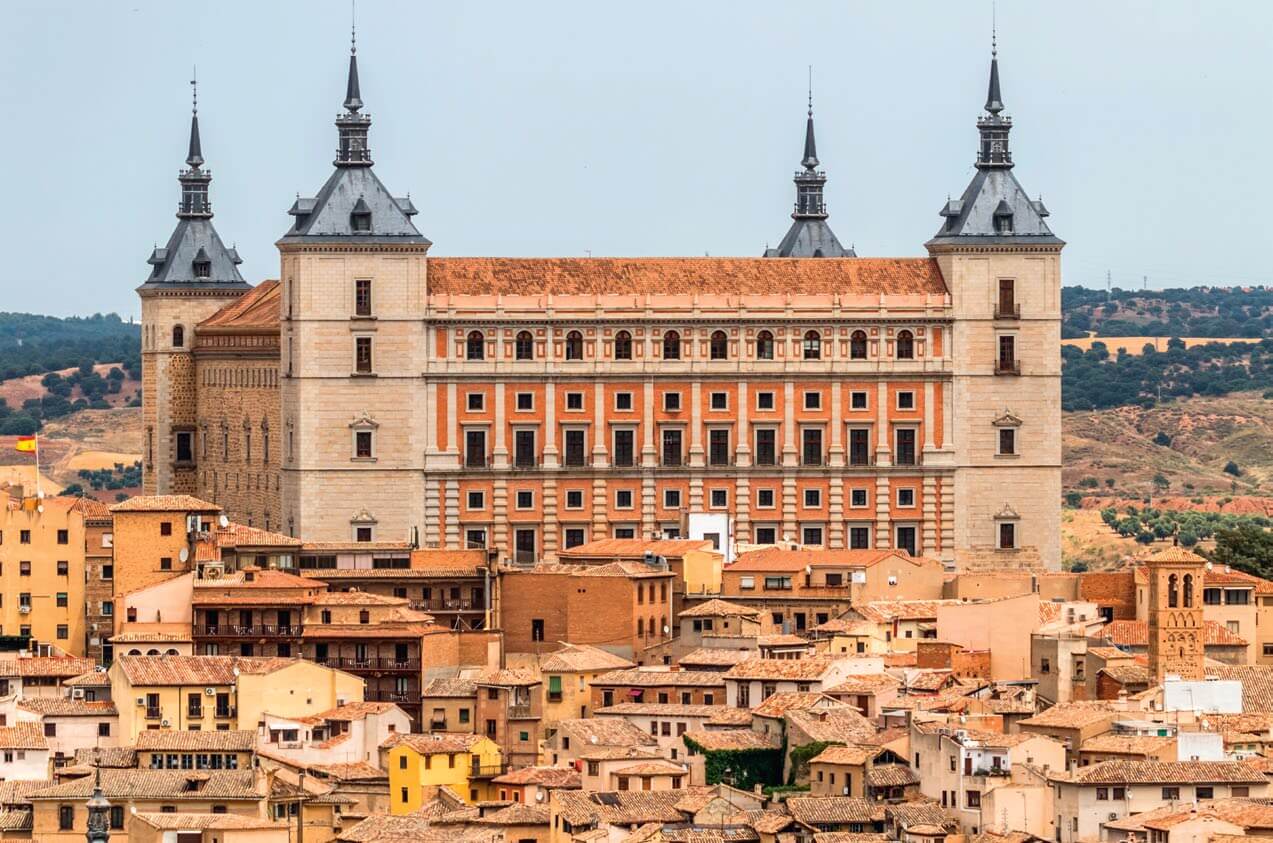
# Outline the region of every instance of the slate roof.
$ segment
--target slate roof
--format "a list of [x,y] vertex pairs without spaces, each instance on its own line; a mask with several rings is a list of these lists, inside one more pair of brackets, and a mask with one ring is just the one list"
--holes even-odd
[[[224,244],[210,218],[181,218],[164,246],[155,248],[147,262],[153,267],[151,273],[137,289],[141,293],[180,285],[188,289],[213,289],[231,292],[250,290],[249,286],[240,274],[238,266],[242,261],[236,250]],[[195,277],[194,266],[197,258],[210,264],[209,277]]]
[[[394,198],[369,166],[357,167],[337,167],[314,198],[298,198],[288,212],[294,218],[293,225],[280,240],[280,244],[343,241],[370,243],[407,243],[427,245],[431,242],[417,230],[411,219],[416,212],[410,198]],[[361,202],[361,208],[370,212],[371,229],[366,233],[352,231],[351,214]]]

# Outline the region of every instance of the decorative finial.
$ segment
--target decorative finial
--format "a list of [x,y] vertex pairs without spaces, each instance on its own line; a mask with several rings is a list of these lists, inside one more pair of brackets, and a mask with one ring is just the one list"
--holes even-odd
[[356,55],[356,0],[351,0],[351,55]]
[[197,66],[194,66],[192,70],[192,78],[190,81],[192,88],[192,113],[197,115]]
[[813,111],[812,106],[812,66],[811,63],[808,67],[808,116],[812,116]]
[[997,57],[997,13],[995,0],[992,0],[992,58]]

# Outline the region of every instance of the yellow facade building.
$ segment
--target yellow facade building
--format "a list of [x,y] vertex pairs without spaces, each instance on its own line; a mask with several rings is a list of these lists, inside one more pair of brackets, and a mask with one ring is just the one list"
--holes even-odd
[[155,729],[188,730],[255,730],[266,712],[287,717],[307,716],[363,700],[363,680],[353,675],[299,659],[220,656],[163,656],[119,656],[110,669],[112,696],[119,710],[121,743],[134,743],[141,732]]
[[86,650],[85,563],[86,541],[85,512],[94,503],[71,497],[25,497],[0,491],[0,635],[30,637],[32,646],[38,643],[52,645],[71,655],[83,656]]
[[631,661],[594,646],[568,644],[561,649],[544,657],[539,666],[543,681],[540,687],[544,695],[541,725],[545,730],[558,721],[589,717],[592,694],[591,682],[606,672],[636,667]]
[[[156,495],[134,497],[110,507],[114,522],[115,567],[114,574],[114,589],[117,597],[194,570],[194,544],[197,533],[211,531],[221,512],[220,506],[186,495]],[[115,631],[119,632],[123,619],[117,618]]]
[[419,809],[439,787],[447,787],[470,803],[488,798],[489,780],[504,773],[502,752],[495,742],[483,736],[451,733],[413,734],[397,733],[381,746],[387,750],[392,815],[409,814]]

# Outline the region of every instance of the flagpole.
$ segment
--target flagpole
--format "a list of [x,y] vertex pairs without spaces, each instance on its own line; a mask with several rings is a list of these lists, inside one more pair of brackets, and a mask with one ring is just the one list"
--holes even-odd
[[35,458],[36,485],[37,499],[42,498],[41,487],[41,481],[39,461],[39,438],[38,433],[35,436],[35,446],[34,450]]

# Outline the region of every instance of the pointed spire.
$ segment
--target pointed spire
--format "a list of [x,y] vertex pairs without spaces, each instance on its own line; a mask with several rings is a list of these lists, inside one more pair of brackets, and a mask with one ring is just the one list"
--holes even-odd
[[984,110],[995,116],[1004,110],[1000,88],[999,74],[997,60],[997,33],[992,25],[992,58],[987,98]]
[[201,152],[201,144],[199,132],[197,104],[197,69],[192,75],[191,85],[192,89],[192,117],[188,153],[186,163],[192,168],[199,168],[204,162]]
[[1009,147],[1009,135],[1012,125],[1011,119],[1003,114],[1004,108],[1001,94],[997,53],[997,29],[992,23],[992,57],[985,112],[976,122],[980,136],[980,143],[976,165],[980,169],[1009,169],[1014,165]]
[[370,115],[359,113],[365,104],[361,98],[356,53],[356,24],[351,24],[351,43],[346,95],[343,105],[346,110],[335,119],[339,135],[339,143],[335,165],[341,167],[364,167],[372,165],[368,143],[369,128],[371,123]]
[[350,59],[347,83],[347,91],[344,106],[350,112],[358,112],[363,106],[360,93],[356,53],[356,22],[351,25],[351,42]]
[[808,104],[806,132],[802,165],[807,170],[815,170],[819,163],[816,152],[816,144],[813,117],[811,71],[811,64],[809,70]]

